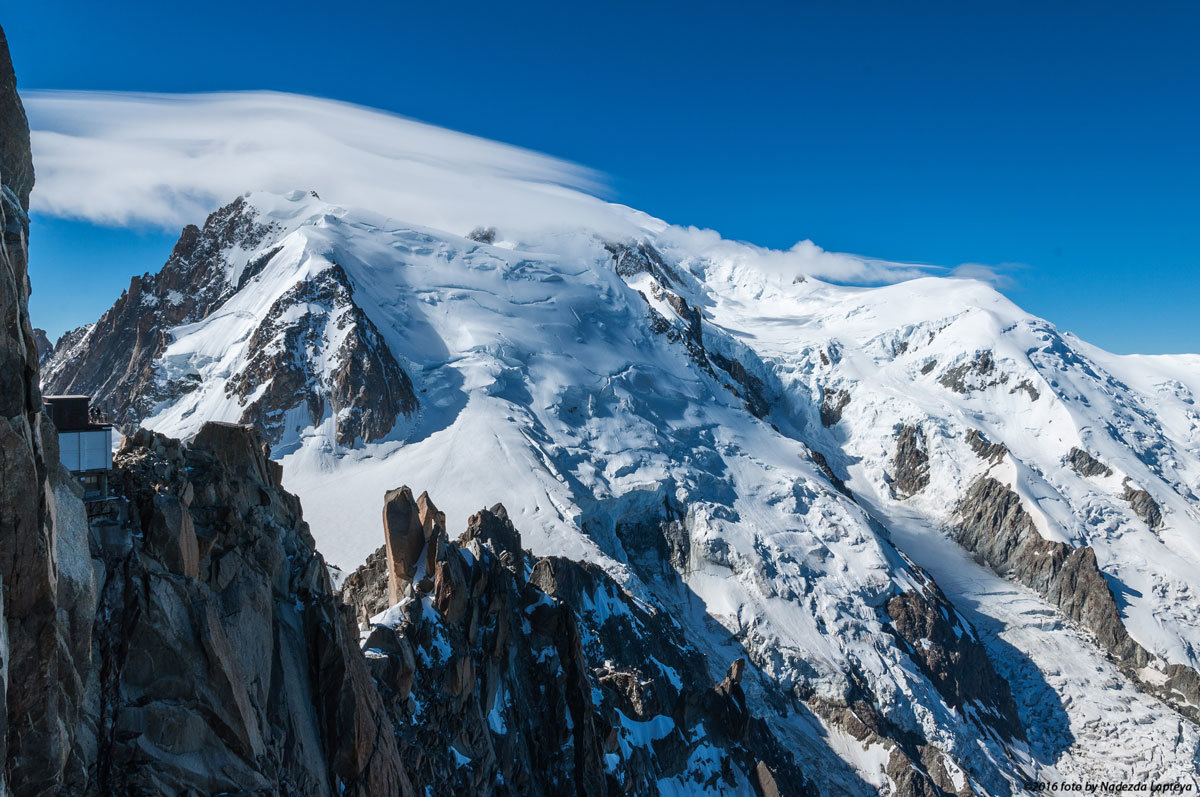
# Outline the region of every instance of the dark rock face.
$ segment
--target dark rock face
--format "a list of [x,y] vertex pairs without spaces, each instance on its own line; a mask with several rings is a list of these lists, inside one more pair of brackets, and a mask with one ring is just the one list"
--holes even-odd
[[1047,540],[1038,533],[1032,519],[1024,509],[1017,494],[991,477],[982,477],[974,482],[958,508],[958,524],[955,529],[958,540],[999,572],[1008,574],[1044,595],[1074,620],[1091,629],[1111,644],[1124,632],[1115,601],[1096,565],[1094,553],[1090,548],[1073,549],[1064,543]]
[[820,408],[820,417],[822,425],[826,427],[835,426],[841,419],[843,411],[850,401],[850,393],[843,389],[836,389],[825,393]]
[[[698,307],[693,307],[671,287],[680,283],[680,277],[652,245],[643,241],[635,243],[605,243],[605,249],[611,254],[615,273],[627,278],[643,274],[651,275],[650,291],[655,300],[665,302],[680,319],[680,324],[672,323],[651,305],[649,309],[652,331],[665,336],[671,341],[683,344],[694,362],[711,372],[704,349],[702,316]],[[642,298],[650,302],[643,293]]]
[[901,499],[913,496],[928,486],[930,480],[927,447],[924,434],[915,426],[905,425],[897,435],[896,451],[893,457],[890,487],[893,496]]
[[662,579],[672,580],[687,569],[690,558],[690,537],[688,529],[686,509],[672,502],[669,495],[664,494],[661,506],[644,512],[621,517],[615,524],[614,531],[621,544],[632,567],[647,581]]
[[885,772],[895,786],[891,793],[899,797],[973,797],[975,793],[969,782],[964,782],[961,789],[956,788],[946,763],[954,766],[952,759],[942,750],[919,735],[908,732],[896,726],[876,710],[877,700],[860,676],[852,673],[853,682],[852,690],[845,701],[835,703],[812,695],[807,700],[809,707],[826,721],[841,728],[860,743],[871,746],[880,746],[889,751]]
[[1030,380],[1023,380],[1008,392],[1011,394],[1020,391],[1024,391],[1032,401],[1037,401],[1040,397],[1040,393]]
[[29,195],[34,183],[34,172],[30,150],[30,137],[27,119],[16,88],[16,79],[9,53],[6,36],[0,30],[0,112],[0,179],[11,194],[15,204],[27,212]]
[[[758,784],[759,793],[801,794],[809,791],[804,778],[761,720],[747,715],[740,684],[743,662],[735,662],[724,682],[706,690],[707,673],[701,656],[683,640],[680,629],[666,616],[631,598],[597,566],[558,558],[533,560],[501,505],[476,513],[456,543],[440,533],[425,538],[411,491],[404,487],[388,494],[404,529],[422,528],[428,570],[406,569],[398,590],[405,598],[377,618],[364,643],[370,668],[392,714],[404,766],[416,781],[474,794],[628,794],[657,792],[659,779],[677,777],[680,789]],[[380,589],[365,589],[367,581],[385,578],[376,560],[347,578],[344,599],[369,601],[356,607],[360,617],[376,611]],[[697,744],[713,744],[728,757],[727,771],[698,773],[687,764]]]
[[406,794],[412,792],[387,729],[390,724],[357,646],[351,621],[333,595],[323,559],[316,553],[296,498],[279,487],[280,467],[267,458],[264,444],[249,427],[208,423],[190,447],[144,430],[125,442],[115,459],[116,488],[129,505],[128,521],[93,525],[104,582],[95,623],[95,657],[100,696],[96,724],[96,756],[76,790],[97,793],[206,793],[239,792],[326,794]]
[[747,371],[745,367],[740,361],[727,358],[715,352],[709,352],[709,358],[711,362],[730,376],[740,388],[740,393],[745,400],[747,409],[756,417],[761,419],[766,417],[771,408],[765,384],[757,377]]
[[1135,488],[1126,480],[1122,497],[1128,502],[1136,515],[1152,529],[1158,529],[1162,524],[1163,520],[1161,510],[1149,493],[1142,489]]
[[605,248],[612,256],[616,272],[623,277],[632,277],[642,273],[651,274],[662,286],[680,282],[679,276],[654,247],[645,241],[638,242],[606,243]]
[[737,358],[706,350],[705,346],[703,316],[698,306],[692,306],[676,291],[681,281],[680,276],[655,248],[646,242],[604,245],[612,256],[615,272],[624,277],[633,277],[644,273],[654,278],[649,287],[653,300],[666,303],[680,320],[675,324],[657,310],[643,292],[642,297],[647,301],[652,331],[684,346],[691,360],[711,376],[720,379],[713,366],[725,373],[732,382],[721,379],[725,387],[745,401],[746,407],[755,417],[764,418],[770,413],[771,405],[767,387],[761,379],[753,374]]
[[1112,470],[1087,452],[1077,447],[1073,447],[1068,454],[1067,461],[1076,472],[1085,477],[1102,476],[1106,477],[1112,475]]
[[835,473],[824,455],[819,451],[811,449],[811,455],[813,461],[839,492],[853,499],[853,495],[843,480]]
[[664,300],[678,315],[686,323],[685,339],[694,346],[703,349],[702,318],[699,309],[691,306],[681,297],[676,293],[666,290],[662,290],[656,297]]
[[389,607],[389,585],[388,566],[386,546],[382,546],[369,556],[364,564],[347,576],[341,586],[340,593],[344,602],[357,610],[356,621],[359,626],[368,627],[370,618]]
[[71,494],[58,466],[56,434],[41,412],[37,341],[28,316],[28,206],[34,178],[27,121],[17,91],[6,38],[0,30],[0,262],[0,430],[0,563],[5,633],[0,633],[0,660],[7,676],[0,682],[5,709],[0,720],[0,752],[4,757],[3,784],[14,794],[51,794],[73,747],[73,732],[83,688],[72,662],[72,655],[88,648],[87,629],[76,629],[72,622],[75,599],[87,602],[87,586],[74,584],[74,570],[59,571],[55,548],[60,536],[76,537],[69,517],[56,515],[54,491],[58,486],[78,504],[79,498]]
[[[705,373],[718,381],[728,390],[743,400],[748,411],[758,419],[765,419],[771,411],[771,398],[769,388],[760,377],[751,372],[739,357],[757,359],[747,351],[741,353],[712,351],[705,345],[705,326],[700,306],[693,306],[677,292],[682,284],[680,275],[653,246],[645,242],[619,244],[607,243],[605,247],[612,257],[615,272],[626,278],[646,274],[652,277],[649,286],[650,297],[639,291],[647,303],[651,331],[685,347],[690,359]],[[671,320],[655,306],[654,302],[666,303],[677,320]]]
[[[1007,682],[996,672],[985,647],[972,628],[966,624],[929,575],[909,562],[909,571],[920,587],[891,595],[880,609],[886,630],[949,704],[984,730],[1009,744],[1024,741],[1025,732]],[[914,797],[976,794],[968,780],[957,787],[950,773],[960,770],[959,763],[917,730],[901,727],[878,711],[879,701],[860,672],[850,668],[850,689],[841,702],[811,694],[804,697],[812,711],[866,745],[881,745],[888,753],[886,773],[894,785],[893,794]]]
[[[291,289],[272,304],[262,324],[254,331],[249,344],[250,362],[229,384],[226,390],[246,400],[262,386],[265,390],[245,407],[240,421],[257,425],[274,442],[287,431],[283,426],[286,411],[294,407],[305,407],[313,423],[319,422],[328,409],[335,421],[337,442],[345,445],[376,440],[390,432],[399,414],[411,415],[418,406],[410,379],[397,362],[374,324],[353,301],[353,290],[346,272],[336,265]],[[330,355],[338,366],[325,384],[314,360],[297,353],[325,350],[325,341],[346,326],[353,330]],[[298,320],[288,320],[298,307],[305,310]]]
[[991,351],[984,350],[976,353],[975,357],[948,368],[938,379],[943,386],[958,393],[965,394],[1007,382],[1009,378],[1007,374],[997,370]]
[[0,178],[3,194],[0,198],[0,217],[3,221],[2,278],[3,339],[0,343],[0,366],[5,377],[0,395],[0,410],[11,425],[16,424],[24,429],[11,429],[12,433],[25,438],[24,448],[32,458],[36,452],[36,416],[40,411],[36,380],[38,359],[35,335],[29,321],[27,305],[30,289],[27,272],[28,256],[28,210],[29,194],[33,184],[33,169],[29,149],[29,134],[23,108],[17,95],[15,78],[8,55],[7,43],[0,32],[0,148]]
[[892,597],[884,606],[890,621],[888,629],[901,640],[905,649],[950,705],[961,711],[971,703],[982,709],[976,715],[1006,739],[1024,739],[1025,735],[1008,685],[996,672],[983,646],[969,629],[960,622],[953,608],[932,580],[927,579],[920,590],[910,590]]
[[498,232],[495,227],[477,227],[470,232],[467,236],[470,240],[486,244],[493,244],[497,238]]
[[508,554],[519,559],[523,554],[520,535],[511,522],[503,504],[496,504],[489,510],[472,515],[468,522],[468,529],[459,537],[458,544],[462,546],[475,539],[482,545],[490,546],[492,550],[502,556]]
[[1008,452],[1007,447],[1002,443],[989,442],[983,434],[976,429],[970,429],[965,440],[975,453],[982,459],[993,462],[999,462]]
[[651,282],[651,292],[654,299],[665,302],[680,319],[681,326],[670,321],[651,305],[649,309],[652,331],[665,336],[668,340],[684,345],[691,360],[711,374],[711,367],[708,363],[703,338],[702,316],[699,308],[690,306],[682,297],[656,282]]
[[[236,265],[235,252],[265,247],[281,232],[275,226],[258,222],[254,209],[241,197],[210,215],[202,228],[186,226],[167,262],[158,273],[133,277],[129,288],[97,323],[66,334],[47,361],[43,382],[47,392],[88,394],[97,408],[126,431],[132,431],[158,402],[175,399],[199,387],[199,373],[167,374],[159,365],[173,327],[206,319],[266,268],[281,249],[275,247],[242,266]],[[354,302],[353,286],[342,267],[335,265],[296,285],[274,303],[250,339],[251,360],[227,383],[226,390],[247,402],[240,421],[253,424],[274,444],[288,431],[283,423],[288,409],[304,408],[316,423],[328,412],[335,419],[337,441],[345,445],[382,438],[393,428],[399,416],[415,413],[417,402],[411,381],[383,341],[377,328]],[[321,352],[333,366],[330,373],[318,374],[309,352]]]
[[[1200,718],[1200,675],[1185,666],[1160,662],[1129,635],[1106,577],[1098,567],[1092,547],[1073,548],[1066,544],[1045,539],[1038,532],[1016,493],[993,478],[985,476],[974,481],[956,511],[957,519],[954,533],[962,545],[979,556],[993,569],[1037,591],[1071,620],[1095,634],[1100,647],[1110,654],[1129,678],[1194,720]],[[1152,663],[1166,673],[1170,685],[1159,685],[1147,680],[1140,671]]]

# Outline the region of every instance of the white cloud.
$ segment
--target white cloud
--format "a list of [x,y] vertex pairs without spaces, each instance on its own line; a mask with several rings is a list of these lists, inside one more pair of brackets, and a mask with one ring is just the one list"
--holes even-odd
[[31,123],[37,178],[33,208],[52,215],[82,218],[109,225],[147,224],[169,228],[203,219],[207,213],[245,191],[317,190],[328,201],[367,207],[414,223],[457,231],[479,224],[544,224],[613,223],[611,207],[593,195],[604,188],[597,173],[551,157],[347,103],[272,92],[169,95],[37,91],[23,96]]
[[677,227],[597,196],[605,192],[604,178],[592,170],[539,153],[429,125],[389,113],[337,101],[275,92],[250,92],[179,95],[86,92],[35,91],[22,94],[30,120],[37,180],[32,197],[34,211],[115,226],[148,225],[172,229],[201,221],[208,213],[246,191],[316,190],[326,201],[367,208],[408,222],[462,234],[479,225],[493,225],[509,236],[555,228],[585,228],[610,238],[633,237],[650,230],[662,241],[685,245],[689,251],[754,265],[766,275],[786,279],[802,274],[846,282],[889,282],[929,273],[927,268],[827,252],[806,240],[787,250],[773,250],[726,240],[711,230]]
[[678,244],[681,250],[718,261],[742,263],[753,267],[763,274],[786,282],[802,275],[839,282],[858,284],[872,284],[887,283],[929,275],[927,267],[885,261],[825,250],[810,240],[800,241],[787,250],[775,250],[746,243],[724,239],[716,231],[670,226],[659,232],[659,241]]
[[999,290],[1016,286],[1016,282],[1011,272],[1026,267],[1022,264],[1014,263],[999,264],[995,266],[975,263],[963,263],[948,271],[947,276],[959,279],[972,279],[987,283]]

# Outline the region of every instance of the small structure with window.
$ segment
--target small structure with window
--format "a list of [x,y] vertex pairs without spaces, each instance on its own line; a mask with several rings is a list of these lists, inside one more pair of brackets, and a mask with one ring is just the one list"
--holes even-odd
[[58,431],[61,462],[80,482],[84,489],[84,501],[101,501],[108,498],[108,479],[112,466],[113,426],[96,418],[89,410],[90,397],[83,395],[43,396],[45,410]]

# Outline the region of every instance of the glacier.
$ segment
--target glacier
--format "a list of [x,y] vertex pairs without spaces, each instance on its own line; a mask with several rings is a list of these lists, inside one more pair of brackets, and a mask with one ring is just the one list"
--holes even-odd
[[[190,439],[206,421],[252,422],[267,430],[287,488],[299,496],[319,549],[329,562],[350,571],[376,550],[382,495],[401,483],[435,495],[450,528],[464,528],[477,509],[501,501],[533,553],[596,562],[636,600],[665,609],[712,662],[714,680],[740,655],[752,662],[745,692],[827,792],[862,793],[894,783],[889,751],[910,734],[937,752],[911,766],[940,769],[942,783],[986,793],[1019,793],[1033,780],[1155,779],[1196,782],[1200,756],[1195,697],[1167,676],[1200,668],[1200,409],[1200,355],[1117,357],[1024,312],[984,282],[928,276],[876,287],[846,286],[819,279],[800,255],[768,252],[614,207],[633,232],[623,238],[579,228],[479,230],[469,235],[424,227],[298,192],[247,194],[186,265],[203,308],[170,280],[139,283],[135,304],[65,336],[43,369],[46,389],[91,392],[127,425]],[[1128,636],[1147,654],[1131,664],[1036,588],[962,543],[963,504],[981,479],[995,482],[1043,541],[1065,552],[1090,548]],[[1011,710],[995,690],[969,688],[961,672],[948,688],[920,649],[929,638],[904,640],[894,600],[918,593],[965,653],[977,646],[1011,693]],[[379,398],[354,380],[358,361],[394,375],[380,383],[412,391],[381,420],[360,418]],[[83,379],[79,367],[100,346],[123,351],[132,365]],[[871,734],[854,732],[854,705],[864,698],[879,715]],[[1076,448],[1100,464],[1092,476],[1071,465]]]

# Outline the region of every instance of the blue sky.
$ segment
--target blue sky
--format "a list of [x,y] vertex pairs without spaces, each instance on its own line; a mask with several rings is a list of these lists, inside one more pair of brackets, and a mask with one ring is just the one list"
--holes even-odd
[[[1022,306],[1113,352],[1200,351],[1200,55],[1200,6],[1195,3],[1105,4],[927,3],[844,3],[786,7],[781,3],[566,3],[233,3],[216,0],[199,6],[130,2],[119,6],[78,2],[26,3],[8,10],[4,21],[22,89],[92,89],[182,92],[269,88],[361,103],[581,163],[608,175],[612,198],[673,222],[715,228],[725,236],[783,249],[806,237],[829,250],[951,267],[966,262],[1010,266],[1007,293]],[[176,236],[158,229],[116,230],[38,216],[32,232],[33,319],[54,333],[97,317],[136,273],[159,268]]]

